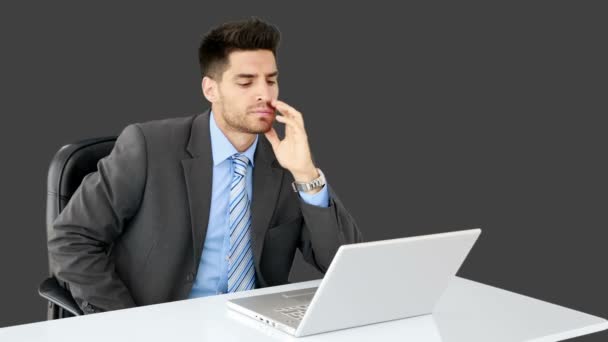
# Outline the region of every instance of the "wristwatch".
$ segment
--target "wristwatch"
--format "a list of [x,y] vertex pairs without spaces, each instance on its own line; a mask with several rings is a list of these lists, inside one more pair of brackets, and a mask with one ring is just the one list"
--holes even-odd
[[295,182],[297,181],[292,182],[292,187],[295,193],[296,192],[301,191],[306,192],[310,191],[314,189],[320,188],[326,184],[325,176],[319,168],[317,168],[317,170],[320,176],[310,182]]

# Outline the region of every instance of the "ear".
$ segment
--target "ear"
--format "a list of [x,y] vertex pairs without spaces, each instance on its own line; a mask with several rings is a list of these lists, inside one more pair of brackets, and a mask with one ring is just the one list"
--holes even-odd
[[218,85],[216,81],[207,76],[205,76],[204,78],[203,76],[202,85],[201,83],[203,94],[207,100],[211,103],[213,103],[217,101],[218,97],[218,88],[217,90]]

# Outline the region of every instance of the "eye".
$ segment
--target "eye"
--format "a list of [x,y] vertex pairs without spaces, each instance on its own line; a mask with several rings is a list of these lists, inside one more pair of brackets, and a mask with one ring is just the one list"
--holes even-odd
[[250,83],[245,83],[243,84],[237,84],[241,87],[247,87],[252,84]]
[[272,85],[276,83],[275,81],[267,81],[268,84]]

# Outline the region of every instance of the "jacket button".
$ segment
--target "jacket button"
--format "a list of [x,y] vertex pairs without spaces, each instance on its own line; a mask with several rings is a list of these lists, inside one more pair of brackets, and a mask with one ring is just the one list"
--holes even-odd
[[189,281],[189,282],[194,280],[194,275],[192,273],[188,273],[186,277],[186,280]]
[[93,306],[88,303],[84,302],[83,303],[83,304],[86,303],[82,310],[85,314],[96,313],[96,311],[93,307]]

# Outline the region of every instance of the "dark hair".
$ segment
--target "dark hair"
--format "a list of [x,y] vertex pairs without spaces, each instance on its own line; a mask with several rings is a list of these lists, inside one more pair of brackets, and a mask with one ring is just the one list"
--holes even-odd
[[276,57],[276,52],[280,39],[280,32],[276,27],[257,18],[253,17],[243,21],[225,23],[209,31],[203,38],[199,50],[199,61],[202,77],[207,76],[219,80],[226,69],[228,62],[228,57],[230,53],[236,50],[259,50],[257,49],[271,50]]

